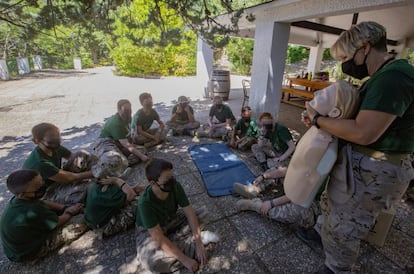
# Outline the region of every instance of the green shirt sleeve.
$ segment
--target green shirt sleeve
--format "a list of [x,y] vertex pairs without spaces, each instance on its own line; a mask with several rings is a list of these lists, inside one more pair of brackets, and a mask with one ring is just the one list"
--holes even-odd
[[41,160],[38,165],[38,170],[41,175],[41,176],[43,179],[47,179],[57,174],[60,170],[60,168],[56,167],[52,162],[45,160]]

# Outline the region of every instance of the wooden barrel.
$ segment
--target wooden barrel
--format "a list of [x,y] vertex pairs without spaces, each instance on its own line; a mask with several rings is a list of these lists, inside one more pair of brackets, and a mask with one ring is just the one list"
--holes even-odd
[[230,71],[226,70],[213,70],[212,73],[208,86],[209,91],[212,98],[214,98],[214,96],[220,96],[225,101],[227,101],[229,97],[230,87]]

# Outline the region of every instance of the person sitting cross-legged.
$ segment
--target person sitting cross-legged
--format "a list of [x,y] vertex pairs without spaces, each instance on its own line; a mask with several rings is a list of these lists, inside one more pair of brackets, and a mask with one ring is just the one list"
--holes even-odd
[[82,221],[82,215],[74,217],[82,211],[82,204],[75,204],[68,206],[54,202],[39,199],[45,194],[45,187],[42,178],[38,172],[34,170],[18,170],[9,175],[6,182],[8,190],[14,195],[8,203],[1,217],[0,229],[1,241],[3,246],[4,252],[8,259],[18,262],[32,260],[42,257],[66,244],[68,244],[80,237],[83,233],[87,231],[87,227]]
[[189,104],[189,99],[185,96],[179,96],[178,99],[178,104],[175,105],[172,111],[172,115],[170,119],[167,123],[167,126],[171,129],[174,136],[183,135],[187,135],[194,136],[194,131],[200,127],[200,122],[196,121],[194,117],[194,113],[193,109]]
[[210,242],[217,242],[218,238],[214,233],[206,231],[202,232],[199,223],[199,217],[202,223],[207,213],[205,208],[198,210],[194,210],[187,197],[180,183],[175,180],[173,172],[173,165],[169,162],[162,159],[152,159],[146,168],[146,174],[149,184],[139,199],[139,203],[137,208],[136,233],[137,259],[143,268],[149,271],[154,272],[168,273],[176,271],[183,266],[194,273],[201,266],[207,262],[207,257],[204,245]]
[[241,119],[237,123],[234,128],[231,139],[229,144],[231,148],[236,148],[243,151],[249,150],[253,144],[257,143],[257,139],[259,135],[259,130],[257,122],[251,118],[252,114],[251,108],[248,106],[244,106],[241,111]]
[[197,137],[201,137],[218,138],[227,139],[229,134],[232,130],[232,126],[235,120],[233,113],[229,106],[223,104],[223,99],[219,96],[215,96],[213,99],[213,105],[210,109],[208,121],[208,133],[203,130],[199,130],[197,133]]
[[102,162],[102,158],[112,158],[116,155],[121,162],[127,162],[127,165],[131,166],[139,163],[148,161],[149,157],[139,150],[135,145],[130,142],[129,137],[131,114],[131,105],[130,100],[122,99],[117,102],[117,113],[112,116],[105,122],[98,139],[93,146],[95,153]]
[[[140,94],[139,99],[141,104],[143,108],[139,109],[133,116],[131,124],[131,135],[133,142],[138,145],[142,145],[147,148],[149,148],[159,144],[166,140],[166,135],[167,131],[164,124],[156,110],[153,107],[153,103],[152,94],[145,92]],[[154,121],[158,123],[159,127],[155,128],[151,128]]]

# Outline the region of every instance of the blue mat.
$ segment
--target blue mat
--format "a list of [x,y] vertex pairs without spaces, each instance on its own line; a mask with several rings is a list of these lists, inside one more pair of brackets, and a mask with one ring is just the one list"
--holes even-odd
[[233,185],[236,181],[246,185],[251,183],[255,178],[254,176],[248,168],[226,144],[205,144],[201,145],[196,145],[192,146],[188,149],[196,166],[197,166],[209,195],[213,197],[228,195],[234,194]]

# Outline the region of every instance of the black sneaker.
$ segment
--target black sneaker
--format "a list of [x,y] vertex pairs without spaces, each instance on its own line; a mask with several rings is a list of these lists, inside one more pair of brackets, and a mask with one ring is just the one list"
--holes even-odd
[[318,270],[319,271],[314,272],[314,274],[334,274],[334,272],[325,265]]
[[322,242],[321,238],[319,234],[315,229],[311,228],[307,228],[299,227],[295,232],[296,236],[300,238],[302,240],[309,245],[317,244],[321,246],[322,246]]

